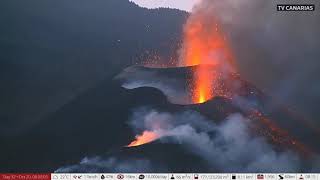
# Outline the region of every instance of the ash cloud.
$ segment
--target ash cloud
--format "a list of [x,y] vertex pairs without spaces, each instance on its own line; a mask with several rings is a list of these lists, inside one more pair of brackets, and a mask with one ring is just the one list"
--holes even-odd
[[224,120],[221,124],[217,124],[196,112],[189,111],[173,114],[165,112],[159,112],[153,109],[143,108],[135,110],[131,119],[130,124],[137,133],[147,129],[157,133],[162,137],[159,142],[168,143],[181,144],[188,151],[207,161],[210,167],[207,169],[217,170],[221,172],[300,172],[319,171],[319,160],[310,161],[303,159],[297,154],[291,150],[280,151],[271,144],[267,142],[265,138],[251,134],[249,128],[249,120],[239,114],[233,114]]
[[208,13],[208,17],[213,16],[219,20],[232,46],[241,75],[253,83],[273,96],[281,102],[287,103],[299,110],[303,114],[317,120],[317,112],[320,102],[319,90],[320,82],[317,75],[320,68],[320,64],[319,60],[320,54],[320,43],[317,36],[320,32],[320,14],[318,10],[319,2],[315,0],[308,1],[308,3],[316,5],[316,10],[312,12],[277,12],[276,5],[280,3],[285,4],[301,3],[300,1],[294,0],[275,1],[255,0],[226,0],[222,1],[218,0],[203,0],[193,10],[193,14],[199,11]]

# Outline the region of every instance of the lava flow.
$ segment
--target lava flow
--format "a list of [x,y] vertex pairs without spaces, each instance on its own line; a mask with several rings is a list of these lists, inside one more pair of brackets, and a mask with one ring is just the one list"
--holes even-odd
[[212,15],[208,15],[206,11],[203,11],[200,7],[196,7],[193,12],[188,19],[186,23],[184,28],[183,45],[181,51],[180,60],[179,64],[182,66],[189,66],[202,65],[204,66],[199,66],[194,70],[191,88],[192,98],[193,103],[202,103],[212,98],[215,94],[214,89],[215,83],[218,77],[210,69],[205,66],[210,65],[215,67],[222,71],[225,69],[232,70],[233,68],[233,61],[232,54],[229,47],[221,28],[219,28],[218,23]]
[[157,133],[150,131],[144,131],[141,135],[137,135],[135,140],[130,143],[127,147],[131,147],[138,146],[148,143],[149,143],[159,138],[159,135]]

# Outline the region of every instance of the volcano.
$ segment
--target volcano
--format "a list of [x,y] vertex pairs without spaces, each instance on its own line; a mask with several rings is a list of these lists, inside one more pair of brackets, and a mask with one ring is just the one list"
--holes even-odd
[[[199,65],[197,66],[171,68],[151,68],[139,66],[135,66],[127,68],[115,78],[118,81],[128,90],[143,87],[149,87],[158,89],[166,96],[170,103],[179,104],[182,108],[189,109],[199,112],[211,119],[215,119],[216,122],[221,122],[229,115],[235,113],[240,113],[251,120],[252,131],[267,138],[272,143],[281,149],[293,149],[303,155],[310,155],[315,151],[319,151],[319,143],[312,141],[313,137],[319,135],[316,129],[309,127],[303,120],[298,118],[295,114],[289,111],[284,105],[280,105],[273,102],[272,98],[268,96],[253,85],[243,79],[237,74],[224,71],[217,71],[214,65]],[[219,74],[218,80],[214,89],[216,96],[203,103],[194,103],[190,97],[190,93],[188,88],[192,72],[198,68],[207,68],[211,74]]]
[[[219,79],[220,86],[223,93],[219,94],[202,103],[194,103],[192,99],[182,100],[190,94],[189,81],[196,66],[169,68],[154,68],[139,66],[133,66],[125,69],[115,77],[112,83],[104,86],[98,91],[93,91],[91,96],[86,97],[94,102],[99,98],[102,104],[101,111],[95,110],[93,113],[100,117],[119,117],[112,124],[123,124],[118,127],[113,125],[105,129],[108,135],[104,137],[105,143],[109,145],[108,151],[98,156],[88,156],[78,164],[59,168],[56,172],[232,172],[248,172],[260,170],[266,172],[284,172],[288,170],[292,170],[288,164],[296,162],[296,158],[301,159],[299,171],[309,171],[320,149],[320,144],[314,137],[319,136],[318,132],[289,110],[286,106],[273,103],[272,98],[248,82],[242,79],[239,74],[225,72]],[[283,165],[273,166],[262,160],[266,157],[272,160],[272,165],[276,162]],[[230,167],[222,162],[228,162],[228,158],[233,158],[234,167]],[[216,73],[216,67],[208,65],[201,65],[211,70]],[[237,126],[241,127],[244,123],[248,126],[238,133]],[[252,165],[262,161],[263,168]],[[208,138],[212,138],[215,143],[212,145]],[[249,162],[248,169],[241,169]],[[115,97],[112,101],[103,97]],[[245,122],[237,120],[240,115]],[[118,137],[116,141],[108,134]],[[232,153],[226,155],[223,151],[229,152],[231,149]],[[218,154],[214,151],[221,148]],[[128,119],[125,114],[131,114]],[[291,153],[296,154],[291,159]],[[231,138],[231,142],[225,139]],[[224,138],[220,137],[222,132]],[[231,119],[230,116],[237,116]],[[105,99],[107,103],[102,103]],[[265,143],[255,143],[261,141]],[[76,104],[84,104],[80,102]]]
[[[0,13],[3,21],[1,47],[5,48],[0,55],[2,79],[0,120],[1,172],[25,173],[67,172],[162,173],[216,173],[315,172],[320,172],[320,148],[318,127],[297,113],[305,113],[316,121],[319,101],[319,84],[316,77],[319,67],[318,42],[314,36],[318,31],[318,14],[276,17],[279,13],[265,9],[274,7],[276,3],[269,1],[239,1],[199,0],[190,12],[167,8],[153,9],[141,8],[130,0],[100,0],[71,2],[62,0],[51,1],[41,0],[18,1],[6,0],[0,2],[3,9]],[[278,98],[274,100],[268,93]],[[289,104],[280,104],[281,100]]]
[[[241,77],[236,66],[234,54],[229,43],[229,36],[225,33],[219,21],[206,5],[207,0],[202,3],[196,5],[183,27],[181,46],[177,58],[172,58],[169,62],[158,60],[149,59],[142,63],[145,66],[135,66],[127,67],[114,77],[114,81],[104,91],[110,98],[105,100],[108,117],[115,119],[105,131],[105,142],[112,146],[107,153],[95,157],[89,156],[83,159],[79,164],[59,168],[57,172],[101,171],[106,172],[259,172],[313,171],[319,167],[318,159],[319,143],[313,138],[319,135],[318,131],[311,126],[284,105],[274,103],[273,99],[255,86]],[[124,125],[115,131],[113,123]]]

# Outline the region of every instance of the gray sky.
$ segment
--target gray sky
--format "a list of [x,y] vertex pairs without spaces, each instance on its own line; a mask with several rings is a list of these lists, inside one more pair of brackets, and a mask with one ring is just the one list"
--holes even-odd
[[175,8],[183,10],[190,11],[195,3],[196,2],[200,0],[130,0],[143,7],[151,8],[166,7]]

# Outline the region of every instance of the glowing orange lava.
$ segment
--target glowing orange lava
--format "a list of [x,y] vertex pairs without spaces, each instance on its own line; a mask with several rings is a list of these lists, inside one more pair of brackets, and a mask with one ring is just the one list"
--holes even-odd
[[250,119],[258,119],[261,126],[259,131],[266,137],[270,139],[271,139],[274,144],[282,145],[285,147],[290,147],[296,150],[305,156],[309,156],[313,153],[311,149],[303,144],[299,140],[294,138],[290,136],[289,132],[284,129],[281,128],[272,120],[263,115],[262,113],[257,110],[250,110],[249,115]]
[[192,97],[192,101],[196,103],[202,103],[213,97],[213,93],[214,79],[215,77],[213,73],[211,72],[209,67],[212,67],[210,66],[204,66],[200,65],[202,66],[197,66],[194,73],[193,82],[194,90]]
[[127,146],[127,147],[131,147],[138,146],[148,143],[149,143],[159,138],[159,135],[157,133],[150,131],[144,131],[141,135],[137,135],[136,138],[137,139],[133,141],[128,145]]
[[[210,14],[209,18],[207,12],[200,9],[195,8],[193,12],[188,19],[185,25],[184,30],[184,36],[180,59],[180,65],[183,66],[208,65],[213,65],[218,68],[228,68],[233,69],[233,61],[232,54],[229,47],[224,34],[222,32],[221,28],[219,28],[217,21]],[[192,99],[194,103],[202,103],[212,98],[214,95],[213,89],[217,78],[209,69],[203,66],[198,66],[193,73]]]

